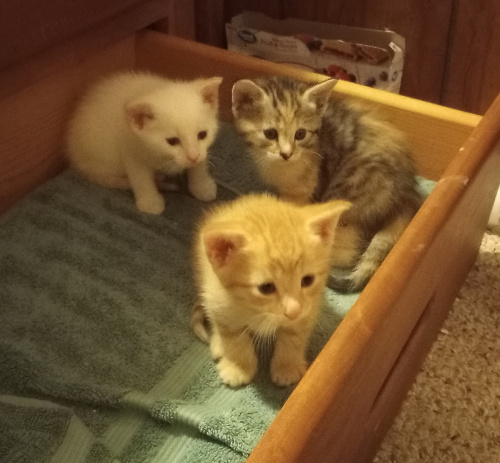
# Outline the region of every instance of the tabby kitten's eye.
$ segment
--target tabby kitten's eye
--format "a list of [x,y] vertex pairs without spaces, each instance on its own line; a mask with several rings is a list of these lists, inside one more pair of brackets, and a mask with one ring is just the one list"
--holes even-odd
[[304,275],[306,276],[302,277],[301,284],[302,287],[307,287],[312,285],[314,281],[314,275]]
[[198,140],[202,140],[206,138],[207,134],[207,131],[200,131],[197,136]]
[[167,141],[171,146],[175,146],[180,144],[180,139],[177,137],[169,137],[171,138],[167,138]]
[[306,137],[307,133],[306,129],[301,128],[297,130],[295,134],[295,140],[299,141],[304,139]]
[[278,133],[276,129],[271,129],[273,128],[264,130],[264,134],[267,139],[272,140],[277,140],[278,138]]
[[274,293],[276,290],[274,283],[270,282],[269,283],[265,283],[258,286],[259,291],[263,294],[265,295],[269,295]]

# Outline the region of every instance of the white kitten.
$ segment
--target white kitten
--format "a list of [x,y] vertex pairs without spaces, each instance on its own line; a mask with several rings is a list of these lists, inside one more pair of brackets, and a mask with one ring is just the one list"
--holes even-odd
[[177,174],[187,169],[188,189],[198,200],[209,201],[216,198],[216,184],[208,172],[207,150],[214,140],[218,129],[218,93],[222,78],[218,77],[188,81],[173,81],[154,74],[129,72],[115,75],[102,80],[85,95],[70,122],[67,141],[67,149],[71,164],[91,180],[107,187],[133,190],[138,210],[146,213],[159,214],[164,211],[164,197],[158,190],[155,180],[155,173]]

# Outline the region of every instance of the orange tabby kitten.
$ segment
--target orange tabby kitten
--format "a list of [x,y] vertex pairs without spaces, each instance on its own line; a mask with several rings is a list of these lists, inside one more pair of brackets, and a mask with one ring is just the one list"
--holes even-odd
[[[220,377],[225,384],[235,387],[249,383],[256,373],[258,361],[253,341],[263,338],[274,338],[275,345],[270,367],[272,382],[283,387],[298,382],[307,369],[305,351],[321,306],[324,287],[330,269],[335,231],[340,215],[351,206],[349,202],[339,200],[318,204],[302,206],[286,202],[266,194],[244,196],[215,208],[207,215],[200,225],[194,246],[195,266],[200,303],[192,310],[191,327],[200,338],[210,344],[211,355],[216,361]],[[211,327],[211,335],[206,331],[206,317]]]

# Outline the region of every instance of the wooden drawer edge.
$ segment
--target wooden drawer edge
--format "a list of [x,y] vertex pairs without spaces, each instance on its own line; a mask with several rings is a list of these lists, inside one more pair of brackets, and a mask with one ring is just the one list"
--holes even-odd
[[500,177],[500,98],[499,97],[474,131],[457,160],[450,167],[449,171],[470,181],[443,182],[436,194],[434,201],[424,206],[332,337],[295,390],[251,455],[247,462],[272,462],[370,461],[413,380],[477,254]]

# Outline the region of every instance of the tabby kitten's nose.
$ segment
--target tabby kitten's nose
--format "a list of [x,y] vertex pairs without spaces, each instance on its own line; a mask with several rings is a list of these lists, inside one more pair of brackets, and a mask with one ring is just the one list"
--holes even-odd
[[284,160],[288,160],[291,156],[291,153],[281,152],[280,155]]

